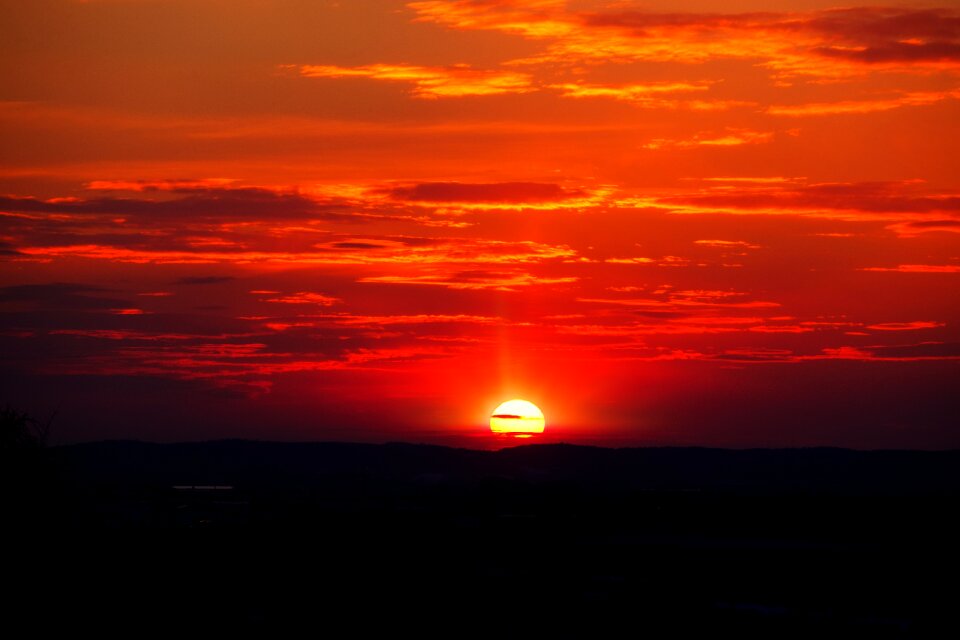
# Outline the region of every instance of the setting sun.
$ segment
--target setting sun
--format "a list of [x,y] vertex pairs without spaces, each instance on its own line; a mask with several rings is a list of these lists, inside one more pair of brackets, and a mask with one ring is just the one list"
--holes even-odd
[[490,428],[493,433],[513,435],[528,435],[543,433],[545,425],[545,420],[542,411],[535,405],[528,401],[520,399],[513,399],[499,405],[491,415]]

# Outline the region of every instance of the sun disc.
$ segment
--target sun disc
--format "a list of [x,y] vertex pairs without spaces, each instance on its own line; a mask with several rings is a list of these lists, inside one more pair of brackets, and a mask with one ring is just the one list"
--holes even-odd
[[499,405],[493,412],[490,419],[490,428],[493,433],[513,435],[525,435],[543,433],[545,426],[545,421],[543,413],[536,405],[528,401],[520,399],[513,399]]

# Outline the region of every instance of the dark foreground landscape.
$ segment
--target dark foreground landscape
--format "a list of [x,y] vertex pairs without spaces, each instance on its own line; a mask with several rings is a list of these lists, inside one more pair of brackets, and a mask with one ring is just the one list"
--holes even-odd
[[743,637],[807,637],[816,632],[854,632],[876,637],[941,635],[957,623],[959,452],[863,452],[834,449],[773,450],[609,449],[562,445],[531,445],[486,452],[421,445],[221,441],[195,444],[98,443],[48,448],[6,465],[9,519],[5,581],[12,590],[4,608],[36,631],[64,630],[260,632],[350,637],[384,633],[456,637],[642,637],[648,635],[733,632]]

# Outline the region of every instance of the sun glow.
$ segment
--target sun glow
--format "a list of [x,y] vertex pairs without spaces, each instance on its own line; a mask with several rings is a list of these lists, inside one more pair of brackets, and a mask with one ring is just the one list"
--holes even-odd
[[544,433],[545,421],[542,411],[534,404],[522,399],[513,399],[499,405],[492,414],[490,420],[490,428],[492,432],[497,434],[512,435],[519,437],[528,437],[533,434]]

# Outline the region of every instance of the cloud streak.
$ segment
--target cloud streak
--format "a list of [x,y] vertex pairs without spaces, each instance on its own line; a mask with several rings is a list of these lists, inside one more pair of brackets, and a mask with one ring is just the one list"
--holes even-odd
[[657,198],[655,202],[668,206],[675,206],[678,213],[723,213],[807,215],[816,217],[852,220],[875,220],[903,218],[921,218],[933,215],[960,215],[960,196],[950,192],[944,193],[931,192],[924,184],[915,182],[863,182],[859,183],[826,183],[794,186],[790,185],[754,189],[712,190]]
[[413,202],[459,204],[517,204],[558,202],[586,196],[587,192],[581,189],[568,189],[556,184],[546,183],[515,182],[509,183],[473,183],[440,182],[436,183],[423,183],[388,188],[383,191],[392,199]]
[[758,61],[782,77],[801,76],[841,77],[863,74],[876,70],[955,69],[960,65],[960,32],[956,10],[944,8],[919,10],[908,8],[869,7],[786,13],[676,13],[624,10],[578,12],[559,2],[530,3],[464,0],[451,2],[414,2],[406,5],[418,14],[418,19],[461,30],[496,30],[545,43],[545,51],[522,61],[526,63],[647,60],[700,64],[711,60],[742,59]]
[[954,100],[960,98],[960,88],[944,91],[911,92],[903,93],[893,98],[869,100],[848,100],[832,102],[812,103],[793,105],[772,105],[766,111],[772,115],[789,116],[810,116],[848,114],[861,114],[887,111],[903,107],[914,106],[925,106],[948,100]]
[[347,216],[343,202],[315,199],[297,192],[252,187],[220,188],[179,186],[163,190],[182,196],[170,199],[124,198],[64,198],[42,199],[27,197],[0,196],[0,211],[20,212],[31,214],[100,215],[137,217],[144,221],[157,223],[186,221],[236,219],[343,219]]
[[397,64],[372,64],[356,67],[343,67],[332,65],[301,65],[297,67],[300,75],[309,78],[347,78],[356,77],[413,84],[412,96],[419,98],[443,98],[496,95],[510,93],[523,93],[533,90],[531,76],[521,72],[502,70],[478,70],[464,64],[453,65],[445,67],[431,67]]

